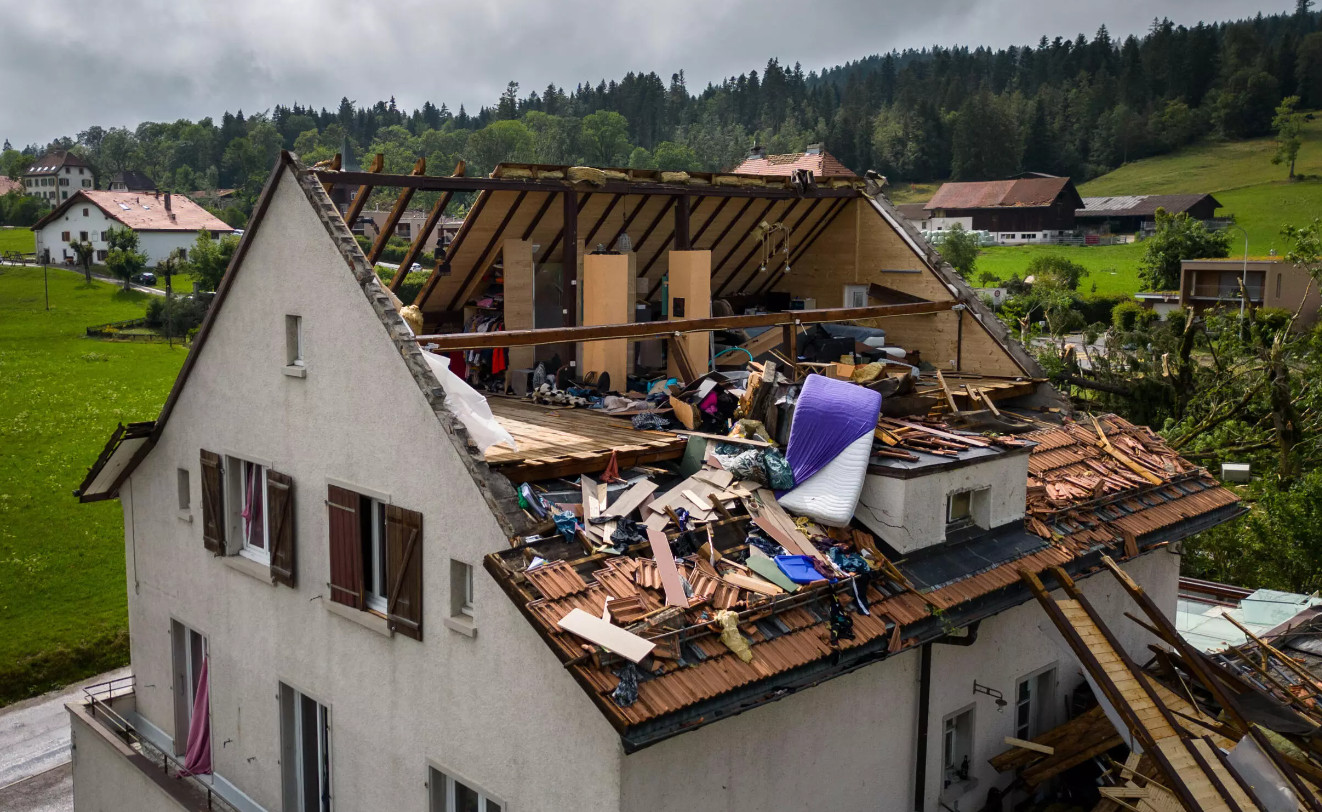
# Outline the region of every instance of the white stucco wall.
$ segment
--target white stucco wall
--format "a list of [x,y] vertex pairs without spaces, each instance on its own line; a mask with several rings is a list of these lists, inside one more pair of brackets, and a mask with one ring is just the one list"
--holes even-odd
[[[336,809],[424,809],[429,762],[443,767],[501,798],[511,810],[618,809],[618,737],[479,563],[482,555],[508,544],[376,315],[293,179],[284,177],[158,445],[122,490],[127,540],[131,643],[139,712],[166,732],[174,729],[169,628],[173,618],[207,635],[210,647],[213,754],[218,772],[268,809],[281,808],[277,687],[281,680],[328,705],[331,711],[333,788]],[[328,476],[390,495],[393,502],[424,513],[424,641],[386,637],[326,610],[328,562],[325,497]],[[298,588],[277,587],[234,569],[204,550],[201,535],[200,448],[263,460],[294,478]],[[451,557],[475,565],[476,639],[446,629]],[[307,378],[283,375],[285,314],[302,315]],[[192,511],[181,516],[176,501],[176,468],[189,470]]]
[[94,728],[79,712],[70,711],[73,794],[73,812],[181,812],[187,808],[165,792],[139,769],[128,762],[129,748],[112,740],[103,732]]
[[[81,232],[86,232],[95,252],[108,251],[108,245],[102,238],[104,232],[114,228],[122,228],[123,224],[106,215],[104,211],[89,202],[79,202],[72,206],[57,219],[34,231],[36,242],[36,253],[39,260],[44,248],[49,248],[52,262],[57,264],[76,259],[76,255],[62,238],[64,232],[70,232],[70,239],[78,240]],[[180,247],[190,252],[196,243],[197,232],[190,230],[139,231],[139,250],[148,257],[148,271]],[[93,260],[98,264],[104,264],[104,257],[98,252]]]
[[894,549],[905,554],[945,541],[948,496],[963,491],[989,489],[985,495],[974,499],[974,518],[981,527],[995,528],[1022,518],[1025,510],[1028,453],[1005,454],[942,471],[935,471],[906,479],[870,474],[866,477],[855,516]]
[[[874,810],[890,812],[913,809],[921,650],[914,649],[743,714],[682,735],[623,758],[621,811],[625,812],[758,812],[762,810]],[[1013,695],[1018,680],[1054,664],[1058,679],[1053,700],[1058,707],[1082,679],[1082,669],[1038,603],[1031,600],[982,622],[972,646],[933,645],[925,812],[937,812],[942,797],[942,721],[970,705],[975,706],[971,763],[972,790],[962,797],[948,794],[944,802],[954,810],[979,810],[990,787],[1006,788],[1012,776],[995,773],[986,760],[1006,749],[1003,737],[1014,734]],[[1077,582],[1127,650],[1141,663],[1150,637],[1122,614],[1136,609],[1110,573],[1101,572]],[[1124,569],[1174,617],[1179,558],[1161,549],[1125,564]],[[993,697],[973,693],[973,681],[1000,691],[1010,705],[998,713]]]

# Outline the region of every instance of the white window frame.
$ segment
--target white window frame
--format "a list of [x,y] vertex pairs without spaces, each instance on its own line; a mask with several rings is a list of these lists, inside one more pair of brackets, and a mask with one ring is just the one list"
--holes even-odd
[[[235,546],[237,553],[256,562],[270,566],[270,515],[267,497],[267,474],[270,466],[265,463],[231,455],[225,458],[226,471],[226,503],[229,514],[228,520],[233,531],[230,537],[237,540]],[[252,545],[246,522],[242,515],[246,499],[246,465],[256,466],[260,473],[259,495],[262,509],[261,527],[263,545]]]
[[457,812],[456,793],[456,784],[477,795],[479,812],[509,812],[507,805],[499,799],[465,779],[453,775],[450,771],[431,765],[428,770],[429,812]]
[[184,753],[192,721],[193,708],[196,700],[196,681],[202,664],[194,659],[194,653],[198,652],[204,661],[209,655],[209,638],[181,621],[171,619],[171,641],[172,673],[183,677],[183,684],[174,686],[176,709],[176,728],[173,742],[177,755]]
[[191,493],[190,472],[187,467],[179,467],[177,470],[177,501],[179,511],[184,512],[191,510]]
[[305,365],[303,328],[301,315],[286,314],[285,318],[286,336],[286,366],[301,367]]
[[[282,777],[285,808],[297,812],[330,812],[334,809],[333,786],[333,755],[329,706],[287,684],[280,683],[280,700],[290,706],[281,710],[282,749],[288,761],[282,760]],[[303,736],[306,708],[307,703],[315,705],[314,729],[316,734],[314,763],[324,766],[324,773],[317,777],[317,799],[308,799],[304,793],[306,756],[306,743]]]
[[[359,494],[360,511],[364,504],[368,505],[369,527],[363,535],[364,575],[364,606],[368,610],[384,614],[387,612],[389,583],[386,573],[387,556],[385,523],[386,503],[365,494]],[[368,579],[368,566],[371,562],[371,572],[374,578]]]
[[[974,763],[974,731],[976,722],[975,705],[969,705],[944,717],[942,723],[942,786],[948,787],[962,780],[957,777],[957,771],[966,757],[972,767]],[[962,742],[960,733],[960,720],[967,716],[967,723]],[[973,777],[970,770],[969,781]]]
[[[1054,722],[1051,701],[1056,695],[1058,679],[1055,662],[1023,677],[1016,682],[1014,697],[1014,713],[1012,720],[1015,727],[1015,737],[1030,740],[1048,730]],[[1027,708],[1027,722],[1020,722],[1020,708]]]

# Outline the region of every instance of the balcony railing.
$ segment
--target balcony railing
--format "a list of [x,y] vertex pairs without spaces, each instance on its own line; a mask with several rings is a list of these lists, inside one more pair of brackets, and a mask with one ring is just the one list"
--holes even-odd
[[186,782],[205,800],[206,809],[224,812],[242,812],[238,808],[220,796],[208,782],[197,776],[183,774],[183,764],[138,732],[132,723],[113,707],[114,700],[134,695],[135,689],[135,677],[131,675],[84,688],[88,713],[119,739],[153,763],[159,765],[165,776]]
[[[1219,284],[1210,284],[1206,285],[1194,285],[1191,294],[1194,298],[1207,299],[1213,299],[1221,301],[1238,301],[1240,297],[1238,286],[1232,287]],[[1261,303],[1263,291],[1261,284],[1251,284],[1246,287],[1250,301],[1257,303]]]

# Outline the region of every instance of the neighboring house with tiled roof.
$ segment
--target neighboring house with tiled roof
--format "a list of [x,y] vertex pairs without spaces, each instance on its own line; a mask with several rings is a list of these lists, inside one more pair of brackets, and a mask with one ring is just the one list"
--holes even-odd
[[1140,195],[1093,197],[1082,198],[1083,206],[1076,211],[1076,222],[1080,228],[1091,232],[1106,231],[1110,233],[1129,234],[1155,230],[1155,213],[1160,208],[1171,214],[1187,213],[1194,219],[1205,221],[1212,220],[1221,204],[1210,193],[1196,194]]
[[140,250],[147,255],[151,264],[161,261],[177,249],[189,250],[193,247],[199,231],[209,231],[213,237],[234,232],[231,227],[182,195],[88,190],[82,190],[67,199],[33,226],[38,257],[48,250],[50,262],[71,264],[77,259],[69,244],[75,240],[92,242],[97,263],[104,261],[108,252],[107,233],[112,228],[130,228],[139,233]]
[[4,176],[0,176],[0,197],[13,192],[24,193],[24,188],[23,183]]
[[947,230],[957,223],[966,229],[991,232],[999,243],[1012,244],[1051,242],[1067,235],[1076,228],[1075,211],[1083,207],[1083,202],[1069,177],[1032,176],[1012,180],[944,183],[925,207],[930,231]]
[[746,159],[731,171],[735,173],[779,177],[792,175],[794,171],[803,169],[812,171],[816,179],[842,178],[857,178],[856,174],[828,152],[821,143],[809,145],[803,153],[768,155],[764,147],[758,146],[753,147]]
[[[779,410],[797,373],[749,386],[748,413],[780,415],[768,431],[848,423],[861,431],[843,454],[857,489],[842,521],[796,519],[766,485],[766,441],[727,436],[737,449],[682,432],[635,429],[628,418],[477,393],[449,372],[466,356],[428,354],[429,343],[508,340],[481,327],[456,335],[415,334],[408,321],[445,318],[419,293],[420,315],[391,298],[323,185],[336,182],[282,155],[158,419],[118,428],[76,494],[84,501],[122,500],[130,581],[127,598],[133,678],[91,691],[104,701],[70,705],[76,791],[106,812],[185,809],[190,792],[225,809],[553,811],[974,810],[1010,783],[986,764],[1010,736],[1029,739],[1059,723],[1084,683],[1078,665],[1049,630],[1022,577],[1062,567],[1109,621],[1130,657],[1146,658],[1150,636],[1123,618],[1114,579],[1092,577],[1108,554],[1173,615],[1181,538],[1239,515],[1238,498],[1147,430],[1110,415],[1079,421],[1021,408],[1053,394],[1038,368],[989,323],[995,319],[883,199],[849,189],[803,191],[784,184],[658,183],[652,176],[570,181],[563,166],[540,178],[451,179],[482,189],[463,231],[478,234],[470,260],[459,238],[447,280],[499,266],[507,312],[591,287],[612,268],[647,277],[635,254],[583,253],[584,238],[563,241],[570,284],[541,285],[532,258],[551,232],[595,222],[627,195],[635,222],[710,221],[692,234],[661,238],[674,330],[707,315],[713,250],[726,221],[757,229],[767,202],[789,209],[826,205],[820,242],[805,229],[794,271],[770,278],[786,287],[807,285],[845,263],[864,296],[902,301],[880,318],[887,347],[923,346],[944,377],[899,364],[874,382],[890,395],[834,380],[835,409],[809,406],[805,383],[794,415]],[[691,353],[690,389],[730,406],[702,354]],[[836,461],[824,459],[820,482],[823,502],[841,499]],[[176,779],[182,762],[216,773],[202,781]],[[498,426],[519,447],[487,444]],[[822,311],[784,311],[788,326]],[[703,285],[674,290],[687,273]],[[587,321],[595,337],[613,321]]]
[[41,156],[32,163],[23,176],[24,185],[29,194],[43,198],[50,206],[56,206],[78,191],[94,189],[95,184],[93,172],[89,163],[74,152],[62,150],[55,150]]
[[158,191],[157,185],[149,176],[142,172],[131,170],[122,170],[114,174],[107,185],[109,191],[126,192],[153,193]]

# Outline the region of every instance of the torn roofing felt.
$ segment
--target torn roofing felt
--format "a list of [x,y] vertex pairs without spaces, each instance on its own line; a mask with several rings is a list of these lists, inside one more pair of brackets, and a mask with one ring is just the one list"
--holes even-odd
[[[785,593],[739,577],[740,571],[768,572],[750,543],[751,516],[720,517],[709,524],[713,548],[693,549],[708,537],[675,532],[667,534],[679,574],[693,593],[688,606],[669,605],[657,546],[635,543],[619,554],[590,554],[557,536],[487,556],[487,568],[614,727],[630,751],[775,699],[946,634],[951,624],[960,626],[1031,599],[1019,575],[1059,566],[1076,573],[1095,569],[1102,553],[1128,559],[1242,512],[1238,498],[1172,452],[1155,434],[1110,415],[1093,425],[1041,423],[1000,452],[1009,454],[1030,444],[1027,520],[966,541],[949,542],[902,557],[871,556],[877,567],[856,568]],[[559,622],[574,610],[603,617],[656,645],[637,666],[561,627]],[[855,527],[829,528],[813,541],[835,561],[848,562],[848,550],[879,550],[870,534]],[[909,443],[902,434],[896,447],[916,458],[932,457],[931,447],[917,431]],[[724,613],[734,613],[738,635],[747,643],[747,660],[729,642]],[[1125,459],[1099,445],[1098,428]],[[1074,489],[1087,489],[1088,499],[1075,497]],[[1134,472],[1131,462],[1159,482]],[[837,621],[847,614],[847,630]]]
[[[507,478],[495,475],[470,447],[466,430],[446,408],[444,392],[390,296],[379,281],[341,215],[322,186],[291,152],[283,151],[264,187],[249,223],[160,414],[146,438],[137,438],[142,444],[130,462],[119,471],[102,498],[117,496],[118,488],[148,453],[162,434],[177,401],[203,354],[214,322],[223,310],[229,293],[241,273],[249,246],[258,238],[277,184],[288,181],[296,183],[337,247],[418,386],[505,534],[514,535],[527,524],[526,516],[517,508],[517,496]],[[103,454],[89,473],[87,484],[102,478],[107,464],[116,456]]]

